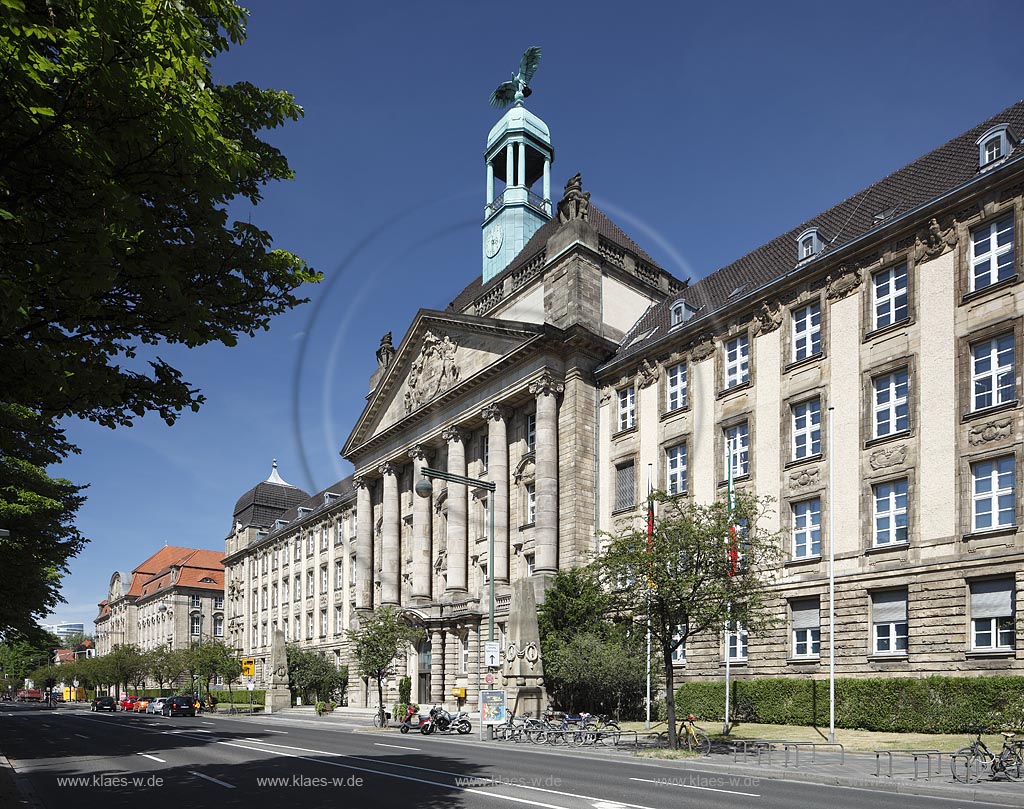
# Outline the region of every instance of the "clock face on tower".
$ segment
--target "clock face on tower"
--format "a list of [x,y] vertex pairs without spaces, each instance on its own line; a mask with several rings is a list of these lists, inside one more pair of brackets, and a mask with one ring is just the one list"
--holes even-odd
[[485,235],[485,253],[488,258],[492,258],[497,254],[501,247],[503,239],[503,229],[499,223],[494,223],[487,231]]

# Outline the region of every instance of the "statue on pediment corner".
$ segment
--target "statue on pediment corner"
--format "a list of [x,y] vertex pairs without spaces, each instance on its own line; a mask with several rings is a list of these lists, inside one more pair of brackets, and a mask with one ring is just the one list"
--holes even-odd
[[657,366],[651,364],[650,360],[644,359],[637,372],[636,381],[637,388],[645,388],[652,384],[656,381],[658,374]]
[[951,226],[943,231],[936,218],[932,218],[922,240],[920,233],[916,236],[913,251],[913,256],[916,263],[922,263],[939,256],[956,245],[958,241],[958,235],[957,220],[954,218]]
[[378,348],[376,354],[380,369],[384,370],[389,367],[395,355],[396,351],[392,342],[392,332],[389,332],[382,337]]
[[562,200],[558,204],[558,214],[560,222],[564,224],[573,219],[588,219],[589,211],[590,192],[582,192],[581,174],[577,172],[566,184]]

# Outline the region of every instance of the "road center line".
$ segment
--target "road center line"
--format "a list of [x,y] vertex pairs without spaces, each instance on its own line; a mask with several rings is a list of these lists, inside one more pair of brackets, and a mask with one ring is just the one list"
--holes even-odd
[[381,743],[374,743],[375,746],[379,746],[383,747],[399,749],[416,751],[420,751],[421,748],[410,747],[406,746],[389,744]]
[[84,739],[88,739],[89,737],[85,735],[76,733],[74,735],[80,738]]
[[263,730],[266,732],[281,734],[286,734],[290,733],[288,731],[284,731],[264,728]]
[[675,779],[671,778],[657,779],[649,779],[630,777],[629,780],[650,783],[663,786],[668,786],[724,793],[743,796],[754,797],[760,797],[760,794],[750,793],[719,788],[714,788],[682,783],[675,783]]
[[226,788],[233,789],[235,788],[235,786],[220,780],[195,771],[189,771],[189,773],[200,778],[213,782]]
[[166,760],[160,758],[150,754],[140,753],[136,754],[161,763],[166,763]]

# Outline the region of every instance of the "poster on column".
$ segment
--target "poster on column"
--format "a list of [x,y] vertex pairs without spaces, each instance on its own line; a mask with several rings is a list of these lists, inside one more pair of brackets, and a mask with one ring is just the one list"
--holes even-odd
[[507,715],[507,698],[505,690],[484,690],[479,693],[479,706],[482,726],[501,724],[505,722]]

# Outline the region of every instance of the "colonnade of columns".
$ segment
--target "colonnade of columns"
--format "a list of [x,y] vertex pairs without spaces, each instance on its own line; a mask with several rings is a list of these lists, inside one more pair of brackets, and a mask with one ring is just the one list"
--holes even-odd
[[[375,569],[380,571],[380,605],[398,605],[401,601],[401,519],[399,481],[400,461],[397,457],[379,464],[377,481],[359,475],[353,482],[357,490],[356,585],[356,609],[367,610],[377,606],[373,587]],[[535,496],[535,572],[550,573],[557,571],[558,547],[558,461],[557,398],[565,386],[547,372],[528,386],[536,401]],[[488,559],[488,568],[496,583],[509,583],[510,479],[507,424],[511,413],[498,402],[485,406],[480,414],[487,424],[488,445],[487,478],[497,486],[487,507],[494,508],[494,559]],[[455,598],[468,591],[469,524],[468,517],[469,493],[465,484],[448,483],[446,536],[447,568],[446,594]],[[413,497],[411,597],[418,600],[438,599],[443,594],[432,592],[432,498]],[[447,472],[457,475],[467,475],[466,444],[470,434],[456,424],[445,429],[440,436],[447,446]],[[381,559],[373,560],[374,532],[373,487],[378,485],[381,501]],[[430,459],[430,449],[417,444],[407,454],[413,465],[413,487]]]
[[[515,153],[516,143],[509,141],[505,147],[505,158],[506,166],[505,171],[506,187],[526,187],[526,141],[518,141],[518,172],[515,171],[516,163]],[[551,158],[545,154],[543,167],[542,194],[544,200],[551,201]],[[486,199],[487,205],[491,205],[495,198],[495,177],[493,161],[488,161],[486,179]],[[497,155],[494,160],[498,159]]]

